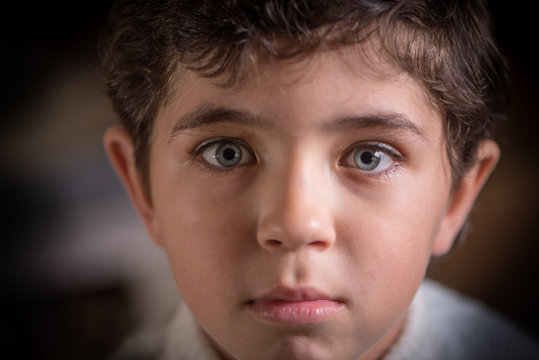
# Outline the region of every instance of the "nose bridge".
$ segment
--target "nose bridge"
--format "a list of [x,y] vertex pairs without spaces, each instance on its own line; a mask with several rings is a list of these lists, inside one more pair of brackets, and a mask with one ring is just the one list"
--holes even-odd
[[259,243],[267,250],[286,249],[290,250],[305,246],[312,246],[322,250],[327,248],[335,241],[335,235],[331,210],[330,177],[323,162],[297,153],[291,156],[288,161],[280,165],[278,170],[273,172],[266,179],[265,193],[257,235]]

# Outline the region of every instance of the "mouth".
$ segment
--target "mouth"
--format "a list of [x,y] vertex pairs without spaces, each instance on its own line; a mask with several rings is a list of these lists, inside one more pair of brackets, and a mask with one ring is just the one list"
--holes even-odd
[[261,320],[275,323],[300,325],[321,323],[329,320],[338,314],[344,307],[344,301],[324,294],[312,288],[305,288],[295,289],[279,287],[271,291],[247,302],[248,307],[257,318]]

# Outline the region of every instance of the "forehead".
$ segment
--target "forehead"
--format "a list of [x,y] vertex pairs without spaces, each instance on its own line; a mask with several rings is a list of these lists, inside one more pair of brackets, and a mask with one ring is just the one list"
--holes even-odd
[[169,99],[161,111],[161,117],[169,118],[168,127],[177,126],[182,114],[190,113],[204,107],[222,107],[246,112],[275,125],[290,128],[306,129],[320,123],[325,125],[333,119],[340,119],[351,116],[392,115],[408,119],[424,131],[426,135],[439,135],[441,130],[441,118],[439,112],[432,106],[421,86],[408,75],[375,53],[366,51],[364,47],[329,51],[320,51],[311,56],[299,60],[285,61],[277,61],[267,60],[252,64],[241,79],[230,86],[222,86],[222,79],[211,79],[203,78],[192,72],[183,69],[179,70],[171,88]]

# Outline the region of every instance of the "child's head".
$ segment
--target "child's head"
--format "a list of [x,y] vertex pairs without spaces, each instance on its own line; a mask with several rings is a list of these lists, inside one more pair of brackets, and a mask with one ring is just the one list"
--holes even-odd
[[202,328],[223,355],[239,359],[265,358],[356,359],[361,355],[379,356],[398,335],[407,309],[421,281],[431,255],[445,254],[465,221],[471,206],[498,159],[498,148],[488,137],[503,103],[503,62],[490,36],[487,13],[480,2],[456,1],[216,1],[190,1],[128,2],[117,9],[116,29],[104,60],[109,94],[125,128],[112,128],[105,137],[109,154],[152,238],[166,249],[180,292]]

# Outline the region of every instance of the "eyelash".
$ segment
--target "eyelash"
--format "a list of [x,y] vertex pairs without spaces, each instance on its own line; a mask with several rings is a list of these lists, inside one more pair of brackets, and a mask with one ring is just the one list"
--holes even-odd
[[[406,158],[397,150],[393,147],[385,143],[374,141],[363,141],[349,146],[343,153],[338,162],[340,166],[352,168],[353,170],[361,172],[363,175],[374,178],[391,178],[399,168],[402,165],[406,162]],[[247,165],[258,162],[258,158],[253,150],[243,141],[235,138],[221,137],[207,140],[199,144],[193,150],[189,151],[190,156],[201,164],[205,169],[220,172],[229,172],[242,165]],[[203,156],[204,151],[213,146],[229,143],[247,151],[253,160],[245,164],[234,165],[229,167],[223,166],[217,166],[209,163]],[[351,166],[344,164],[345,160],[351,156],[357,149],[370,149],[378,151],[390,157],[393,163],[385,169],[378,172],[374,172],[363,170],[356,166]]]

